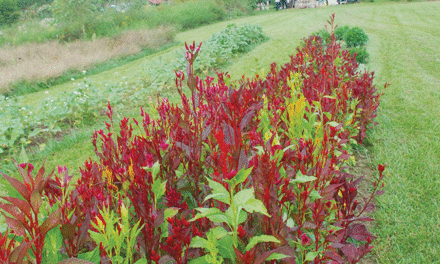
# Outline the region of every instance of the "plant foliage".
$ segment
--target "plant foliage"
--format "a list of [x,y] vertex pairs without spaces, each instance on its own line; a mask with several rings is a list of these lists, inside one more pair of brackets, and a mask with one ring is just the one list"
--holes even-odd
[[[364,223],[373,220],[364,214],[373,210],[372,198],[381,194],[384,166],[378,165],[378,177],[373,182],[372,193],[358,197],[360,178],[349,173],[345,168],[353,160],[349,143],[363,142],[367,128],[373,124],[381,94],[375,89],[372,72],[358,72],[355,59],[336,42],[333,32],[327,49],[315,36],[304,39],[304,43],[284,66],[271,65],[271,71],[266,76],[230,81],[229,75],[218,72],[216,77],[199,78],[194,72],[194,64],[203,44],[186,45],[187,74],[177,71],[175,82],[182,102],[178,106],[158,97],[156,109],[160,116],[154,120],[141,108],[142,120],[123,118],[119,124],[114,123],[112,107],[108,105],[106,128],[94,132],[92,139],[97,159],[85,161],[77,181],[73,183],[65,168],[59,168],[55,178],[44,177],[44,168],[34,178],[31,165],[18,165],[24,182],[5,176],[25,200],[3,198],[12,204],[2,204],[1,208],[8,214],[7,227],[27,243],[18,246],[6,239],[3,261],[13,262],[18,258],[41,263],[40,255],[47,255],[50,248],[43,246],[49,242],[46,233],[57,225],[61,230],[62,242],[56,254],[74,264],[79,259],[103,263],[258,263],[281,261],[289,263],[356,263],[372,248],[371,243],[375,238]],[[25,216],[38,213],[44,201],[49,205],[46,220],[41,222]],[[183,85],[189,86],[190,94],[183,93]],[[334,14],[329,22],[333,29]]]

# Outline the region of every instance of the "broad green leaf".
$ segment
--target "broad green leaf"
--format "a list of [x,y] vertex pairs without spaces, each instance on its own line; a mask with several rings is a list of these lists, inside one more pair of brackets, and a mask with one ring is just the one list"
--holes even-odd
[[194,248],[202,248],[206,249],[210,248],[210,244],[209,241],[201,237],[197,236],[193,237],[189,246],[189,247]]
[[160,166],[159,161],[157,161],[153,164],[152,169],[152,171],[153,181],[156,181],[157,176],[160,170]]
[[294,179],[289,182],[294,183],[301,183],[310,182],[316,180],[317,178],[313,176],[310,176],[302,175],[301,172],[298,172],[295,179]]
[[322,197],[319,193],[319,192],[314,189],[313,189],[309,195],[309,197],[313,203],[314,200],[321,199]]
[[99,250],[99,246],[92,251],[80,254],[78,254],[78,259],[86,260],[96,264],[99,264],[101,260]]
[[258,155],[260,155],[264,154],[264,150],[262,146],[256,146],[255,148],[257,151]]
[[151,189],[155,196],[155,208],[157,204],[157,203],[160,199],[165,193],[166,183],[168,181],[161,182],[159,179],[152,184]]
[[178,212],[179,210],[179,208],[171,207],[164,209],[164,219],[165,221],[161,224],[161,228],[162,232],[161,237],[168,237],[169,233],[168,232],[167,223],[166,219],[174,217]]
[[224,236],[228,234],[228,232],[222,227],[219,226],[215,228],[209,230],[209,234],[210,232],[214,238],[218,240],[219,239],[223,238]]
[[171,207],[164,209],[164,219],[166,219],[170,217],[173,217],[178,213],[179,209],[180,208]]
[[250,189],[245,189],[240,191],[236,194],[233,196],[235,206],[244,206],[250,199],[254,199],[255,197],[253,188],[248,188]]
[[332,121],[330,122],[325,123],[328,125],[329,125],[333,127],[337,127],[339,124],[339,123]]
[[[243,210],[242,211],[240,206],[239,216],[238,214],[238,220],[237,224],[240,224],[246,221],[247,217],[247,213]],[[231,220],[233,217],[233,213],[232,208],[228,208],[225,213]],[[231,227],[232,225],[232,223],[228,223],[230,224]]]
[[247,245],[245,250],[248,251],[252,249],[256,244],[263,242],[271,242],[280,243],[280,241],[273,236],[267,235],[259,235],[261,236],[256,236],[251,238],[249,241],[248,245]]
[[217,248],[218,248],[219,252],[220,255],[224,258],[226,258],[231,259],[234,264],[236,255],[234,251],[233,246],[232,237],[230,236],[224,236],[223,238],[219,240]]
[[205,201],[211,198],[212,198],[230,205],[230,195],[229,193],[223,185],[217,182],[210,179],[207,179],[209,184],[209,187],[212,188],[212,194],[207,196],[205,199]]
[[226,223],[230,224],[231,222],[231,218],[229,217],[224,213],[218,213],[216,214],[211,214],[206,216],[208,219],[215,223]]
[[225,180],[232,185],[232,189],[233,188],[239,184],[244,182],[252,171],[253,167],[246,169],[242,168],[231,180]]
[[209,215],[218,214],[224,214],[217,208],[196,208],[197,212],[198,211],[200,212],[193,218],[189,222],[194,221],[201,218],[208,217]]
[[189,264],[204,264],[208,263],[208,260],[205,258],[210,255],[205,255],[200,257],[199,257],[190,261],[189,260]]
[[267,259],[266,257],[266,261],[273,260],[279,260],[281,259],[291,257],[289,256],[284,254],[278,253],[272,253]]
[[319,253],[317,252],[308,252],[305,257],[305,261],[312,261],[317,257]]
[[270,217],[270,216],[267,212],[267,210],[263,202],[257,199],[250,199],[243,205],[243,209],[250,213],[257,212],[265,215]]

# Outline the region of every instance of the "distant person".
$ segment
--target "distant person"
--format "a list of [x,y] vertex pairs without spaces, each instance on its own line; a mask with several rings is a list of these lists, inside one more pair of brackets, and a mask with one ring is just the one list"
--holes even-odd
[[280,0],[275,0],[275,8],[277,12],[279,10],[281,5]]
[[287,9],[287,0],[281,0],[281,5],[282,9]]

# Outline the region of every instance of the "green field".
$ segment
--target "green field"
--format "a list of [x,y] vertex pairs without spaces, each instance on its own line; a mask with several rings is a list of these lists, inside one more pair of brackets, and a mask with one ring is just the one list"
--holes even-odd
[[[391,84],[384,92],[378,116],[376,120],[379,124],[370,134],[369,145],[367,149],[373,167],[379,163],[387,164],[385,194],[377,199],[379,208],[373,216],[377,220],[373,233],[379,237],[375,243],[374,258],[377,263],[440,263],[440,214],[438,208],[440,201],[440,164],[440,145],[436,140],[440,126],[440,35],[440,2],[424,2],[420,3],[365,3],[315,9],[293,10],[270,12],[255,16],[219,23],[178,34],[177,39],[182,42],[187,41],[204,41],[214,33],[223,29],[230,23],[260,24],[270,40],[224,66],[222,70],[229,72],[233,78],[239,78],[244,74],[249,76],[264,68],[266,73],[273,61],[279,64],[287,62],[299,44],[301,39],[322,28],[331,14],[336,13],[336,21],[339,25],[358,26],[365,30],[370,39],[366,46],[370,56],[370,61],[367,67],[375,73],[377,87],[381,90],[386,82]],[[30,158],[32,162],[39,164],[48,155],[47,165],[51,168],[57,164],[65,164],[74,172],[93,152],[90,137],[92,127],[65,137],[66,142],[54,143],[42,153]],[[157,56],[165,56],[176,48],[171,49],[124,65],[106,72],[90,76],[95,85],[101,85],[105,82],[120,82],[122,77],[132,77],[143,68],[139,66]],[[26,95],[24,100],[28,105],[48,95],[43,92]],[[73,82],[50,88],[50,94],[72,89]],[[139,105],[148,105],[144,102],[133,102],[133,109],[126,109],[126,113],[131,115],[137,111]],[[172,92],[164,95],[172,96]]]

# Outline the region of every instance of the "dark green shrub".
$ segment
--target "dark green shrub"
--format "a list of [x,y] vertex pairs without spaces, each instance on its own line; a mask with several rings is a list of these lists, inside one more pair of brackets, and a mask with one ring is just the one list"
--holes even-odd
[[367,35],[364,30],[358,27],[354,27],[350,29],[345,33],[345,41],[347,45],[347,47],[352,47],[363,46],[368,40],[369,39]]
[[0,26],[3,25],[10,25],[16,22],[19,18],[20,17],[19,8],[16,1],[14,0],[0,0]]
[[340,26],[342,27],[337,27],[334,32],[335,38],[338,40],[343,40],[345,37],[346,32],[351,29],[348,27],[350,26]]
[[356,55],[356,61],[359,63],[363,63],[363,64],[367,63],[368,59],[369,59],[369,55],[365,47],[359,46],[361,47],[354,47],[350,49],[349,48],[349,53],[353,56],[355,53]]

